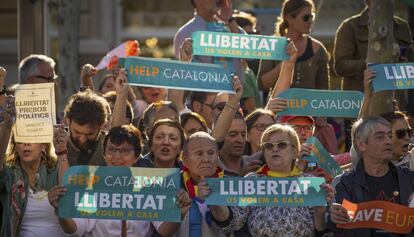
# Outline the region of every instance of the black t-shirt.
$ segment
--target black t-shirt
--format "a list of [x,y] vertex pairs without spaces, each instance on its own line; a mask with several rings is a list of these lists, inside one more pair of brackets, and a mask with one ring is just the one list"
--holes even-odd
[[[392,202],[400,205],[399,191],[398,180],[397,174],[394,174],[390,169],[385,176],[377,177],[371,176],[365,173],[368,186],[371,196],[371,200],[384,201]],[[402,235],[390,233],[382,230],[375,230],[371,232],[371,237],[398,237]]]

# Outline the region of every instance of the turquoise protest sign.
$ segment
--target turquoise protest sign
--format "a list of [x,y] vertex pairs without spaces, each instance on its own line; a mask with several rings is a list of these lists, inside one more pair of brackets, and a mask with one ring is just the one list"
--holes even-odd
[[398,64],[369,64],[368,67],[369,68],[377,73],[374,79],[372,84],[374,92],[379,91],[391,90],[410,89],[414,89],[414,63],[400,63]]
[[139,57],[128,57],[121,60],[121,61],[128,73],[128,81],[130,85],[144,86],[149,87],[160,87],[186,90],[212,92],[222,92],[233,93],[232,79],[229,73],[222,67],[218,65],[199,63],[190,63],[161,59],[154,59]]
[[322,178],[310,177],[286,178],[278,178],[262,177],[252,178],[230,177],[228,178],[207,178],[206,180],[212,191],[211,195],[206,198],[206,205],[212,205],[235,206],[296,206],[326,206],[325,194],[325,190],[320,188],[320,185],[326,181]]
[[285,37],[266,36],[241,34],[207,31],[197,31],[192,34],[193,44],[193,53],[196,55],[203,55],[221,57],[246,58],[277,60],[286,60],[290,57],[286,54],[287,40]]
[[342,169],[323,146],[320,142],[316,137],[309,137],[306,142],[307,144],[311,144],[312,146],[311,154],[308,156],[304,156],[303,159],[309,162],[316,162],[318,165],[320,167],[327,171],[334,177],[338,175],[343,173]]
[[287,109],[278,113],[278,115],[292,115],[305,116],[328,117],[348,117],[352,118],[357,117],[362,105],[363,98],[363,94],[358,91],[321,90],[309,89],[291,88],[281,93],[278,97],[287,99],[288,101]]
[[176,205],[176,196],[180,187],[180,176],[179,169],[134,168],[126,167],[80,166],[73,166],[68,169],[65,174],[63,180],[63,185],[67,188],[67,193],[59,199],[59,217],[102,219],[138,220],[180,222],[180,210]]

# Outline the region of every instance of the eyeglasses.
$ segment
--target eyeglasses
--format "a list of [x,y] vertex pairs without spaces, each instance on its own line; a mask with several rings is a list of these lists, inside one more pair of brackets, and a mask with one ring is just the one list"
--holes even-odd
[[404,138],[408,135],[409,138],[413,136],[413,134],[414,130],[411,128],[407,128],[409,129],[400,129],[393,132],[394,133],[395,133],[397,138],[399,139],[403,139]]
[[312,125],[291,125],[294,130],[298,133],[303,132],[301,131],[309,132],[313,132],[314,128],[314,126]]
[[134,149],[132,148],[118,148],[111,146],[107,146],[106,149],[106,154],[113,156],[117,154],[117,153],[121,155],[122,156],[127,156],[131,154]]
[[282,150],[286,148],[287,148],[287,146],[291,144],[289,141],[280,141],[278,142],[273,142],[275,143],[267,142],[263,143],[262,145],[265,150],[273,150],[275,146],[276,146],[278,150]]
[[213,103],[209,104],[203,102],[199,102],[202,104],[212,109],[213,109]]
[[307,14],[302,16],[302,20],[305,22],[308,22],[309,20],[313,20],[314,16],[314,15],[312,12],[311,14]]
[[252,128],[256,128],[257,130],[262,132],[266,130],[266,129],[272,125],[272,124],[257,123],[257,124],[252,125]]
[[215,109],[222,111],[224,108],[226,104],[226,102],[221,102],[219,103],[218,103],[214,105],[213,105],[212,109],[214,110]]
[[47,77],[39,75],[36,75],[35,77],[43,79],[49,81],[47,82],[51,82],[57,79],[59,77],[56,75],[54,75]]

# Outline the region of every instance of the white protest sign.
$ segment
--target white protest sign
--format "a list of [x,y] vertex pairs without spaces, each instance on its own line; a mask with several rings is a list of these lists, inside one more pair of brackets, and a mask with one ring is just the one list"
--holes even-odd
[[15,141],[22,143],[48,143],[53,141],[53,125],[56,124],[56,115],[55,98],[54,83],[42,83],[40,84],[31,84],[19,85],[15,90],[16,122],[14,129]]

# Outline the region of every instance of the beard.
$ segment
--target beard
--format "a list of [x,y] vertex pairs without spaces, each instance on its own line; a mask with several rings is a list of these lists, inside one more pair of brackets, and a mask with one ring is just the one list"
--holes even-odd
[[96,137],[94,140],[88,140],[84,143],[81,143],[70,135],[70,138],[73,145],[80,150],[84,152],[88,151],[89,150],[94,146],[97,139]]

